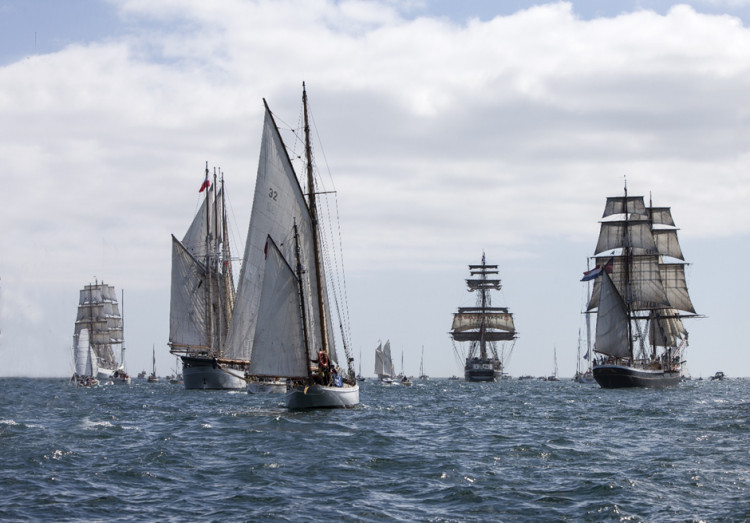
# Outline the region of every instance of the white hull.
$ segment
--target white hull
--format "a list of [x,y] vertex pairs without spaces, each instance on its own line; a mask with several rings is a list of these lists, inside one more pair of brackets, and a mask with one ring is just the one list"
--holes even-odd
[[247,392],[253,394],[283,394],[287,392],[287,385],[286,381],[276,380],[274,381],[253,381],[247,383]]
[[186,389],[215,390],[242,390],[246,388],[246,383],[244,379],[220,368],[207,365],[208,366],[190,367],[183,369],[183,382]]
[[110,370],[105,368],[99,367],[97,374],[97,379],[101,381],[110,381],[115,371],[114,369]]
[[342,387],[333,387],[318,385],[310,385],[308,386],[298,386],[293,388],[287,393],[286,400],[286,406],[290,409],[340,408],[343,407],[352,407],[359,404],[359,385],[352,386],[346,385]]

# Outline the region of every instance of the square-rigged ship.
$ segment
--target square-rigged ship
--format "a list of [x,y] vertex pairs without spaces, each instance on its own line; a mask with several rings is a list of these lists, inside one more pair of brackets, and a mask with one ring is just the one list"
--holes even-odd
[[[112,381],[116,383],[129,383],[130,379],[124,367],[123,323],[114,286],[97,281],[93,284],[88,284],[80,291],[79,302],[74,331],[74,355],[75,373],[73,380],[85,381],[98,380]],[[116,351],[120,351],[120,362],[117,361]]]
[[623,196],[608,197],[602,218],[599,238],[594,254],[595,268],[585,273],[582,281],[595,280],[587,310],[596,310],[597,321],[594,350],[601,355],[593,367],[593,376],[602,388],[643,387],[658,388],[677,385],[681,377],[681,366],[689,337],[682,320],[697,316],[687,289],[684,261],[670,207],[646,207],[642,196],[628,196],[626,185]]
[[487,265],[484,252],[481,265],[468,265],[472,277],[466,280],[468,291],[477,293],[476,307],[459,307],[458,312],[454,314],[451,335],[456,342],[469,342],[469,350],[466,357],[464,373],[466,381],[494,381],[503,377],[503,362],[498,353],[497,342],[514,342],[517,335],[512,315],[507,307],[492,307],[491,290],[501,291],[501,280],[493,275],[499,274],[498,265]]

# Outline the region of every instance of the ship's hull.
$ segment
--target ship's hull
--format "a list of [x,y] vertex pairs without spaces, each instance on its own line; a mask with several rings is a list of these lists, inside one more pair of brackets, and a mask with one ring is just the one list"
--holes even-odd
[[183,381],[185,389],[212,390],[246,390],[246,383],[240,369],[225,369],[213,359],[182,356],[183,370]]
[[286,405],[288,409],[294,410],[303,409],[336,408],[353,407],[359,404],[359,385],[345,385],[341,387],[336,387],[317,385],[302,385],[291,388],[286,397]]
[[467,359],[465,367],[465,381],[470,382],[492,382],[497,380],[502,374],[502,368],[498,360],[475,358]]
[[603,388],[662,388],[676,386],[680,380],[680,370],[675,370],[671,371],[644,369],[631,367],[623,365],[609,364],[593,366],[593,376],[597,383]]

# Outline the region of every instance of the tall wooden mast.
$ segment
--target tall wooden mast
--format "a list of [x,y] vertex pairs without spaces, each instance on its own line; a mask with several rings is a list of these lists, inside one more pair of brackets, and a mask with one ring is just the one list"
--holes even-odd
[[324,299],[325,288],[322,275],[322,268],[319,244],[318,221],[314,181],[311,145],[305,84],[303,81],[303,101],[304,121],[305,149],[307,168],[308,197],[312,226],[312,232],[314,251],[314,257],[316,273],[316,281],[322,345],[320,349],[330,354],[329,342],[327,328],[328,320],[325,308]]

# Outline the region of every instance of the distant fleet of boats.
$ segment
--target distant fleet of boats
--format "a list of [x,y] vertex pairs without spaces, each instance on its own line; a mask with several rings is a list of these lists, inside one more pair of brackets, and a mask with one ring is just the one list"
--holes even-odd
[[[166,381],[188,389],[241,390],[256,394],[284,394],[288,409],[347,407],[359,405],[359,384],[365,381],[360,368],[355,376],[349,341],[341,328],[338,353],[334,325],[342,326],[342,318],[334,320],[329,296],[331,290],[318,210],[319,189],[315,182],[309,124],[307,92],[303,83],[305,178],[298,178],[272,113],[264,99],[265,114],[254,198],[239,279],[235,288],[228,235],[223,174],[214,171],[212,180],[207,164],[201,190],[206,196],[181,241],[172,235],[172,263],[168,350],[182,363]],[[584,316],[586,327],[585,346],[579,329],[575,382],[597,383],[603,388],[674,386],[687,376],[684,367],[688,336],[682,320],[698,317],[689,296],[685,275],[685,263],[669,207],[646,206],[643,197],[628,195],[626,183],[623,196],[607,197],[596,248],[582,280],[589,288]],[[465,382],[488,382],[508,378],[505,368],[518,336],[511,311],[493,302],[493,293],[502,289],[498,265],[488,263],[483,252],[480,264],[469,264],[468,291],[476,296],[472,306],[457,307],[449,333],[456,353],[463,360]],[[114,286],[97,281],[81,289],[73,337],[74,374],[70,381],[81,387],[132,382],[125,368],[124,325]],[[395,373],[390,340],[376,346],[374,372],[379,384],[413,385],[403,368],[403,350],[400,374]],[[152,373],[139,372],[138,379],[157,384],[156,349],[152,347]],[[418,380],[427,380],[422,347]],[[557,381],[557,354],[554,350],[554,374],[542,379]],[[711,380],[724,380],[724,372],[717,372]]]

